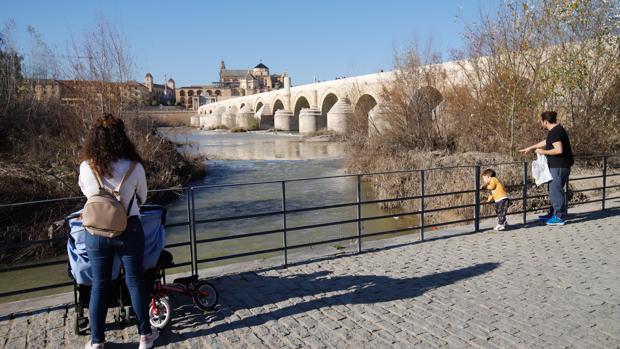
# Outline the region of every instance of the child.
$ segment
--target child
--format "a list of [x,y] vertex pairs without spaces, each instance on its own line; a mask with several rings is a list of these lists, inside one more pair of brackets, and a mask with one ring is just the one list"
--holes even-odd
[[488,198],[487,202],[495,201],[495,208],[498,219],[498,223],[493,230],[503,230],[507,227],[506,215],[510,202],[503,184],[497,179],[495,171],[491,169],[486,169],[482,174],[482,178],[484,183],[481,188],[482,190],[487,189],[492,191]]

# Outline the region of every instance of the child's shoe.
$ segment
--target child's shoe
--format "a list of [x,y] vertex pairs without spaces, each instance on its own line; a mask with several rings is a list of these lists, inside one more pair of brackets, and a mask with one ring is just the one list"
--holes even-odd
[[499,225],[499,223],[496,230],[501,231],[505,230],[506,226],[507,225]]
[[554,215],[546,222],[546,225],[565,225],[566,221]]
[[497,224],[493,229],[493,230],[497,231],[499,230],[503,230],[499,228],[503,226],[499,224]]

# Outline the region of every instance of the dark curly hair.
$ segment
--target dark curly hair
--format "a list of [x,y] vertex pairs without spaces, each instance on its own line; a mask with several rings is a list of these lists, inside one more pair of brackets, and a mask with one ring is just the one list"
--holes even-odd
[[88,135],[84,142],[81,159],[88,161],[90,166],[102,177],[112,175],[111,163],[120,159],[126,159],[142,163],[143,162],[136,150],[134,145],[125,132],[124,122],[110,114],[108,114],[96,120],[94,124],[89,131]]

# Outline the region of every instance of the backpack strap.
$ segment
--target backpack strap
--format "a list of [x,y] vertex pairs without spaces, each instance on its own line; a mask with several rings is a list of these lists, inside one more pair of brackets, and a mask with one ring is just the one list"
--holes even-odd
[[122,186],[126,180],[131,174],[137,165],[137,162],[133,161],[130,164],[128,169],[124,176],[121,180],[119,184],[115,190],[115,194],[116,194],[120,195],[120,191],[122,187]]
[[94,166],[91,165],[89,161],[88,163],[90,168],[97,182],[100,191],[104,191],[105,189],[101,178]]
[[[128,169],[118,186],[115,190],[114,194],[118,196],[120,199],[120,191],[122,187],[122,186],[126,180],[132,173],[136,167],[138,162],[134,161],[133,160],[130,164]],[[142,203],[138,195],[137,194],[137,188],[135,188],[131,199],[126,210],[128,217],[130,212],[133,205],[134,199],[138,200],[139,207]]]

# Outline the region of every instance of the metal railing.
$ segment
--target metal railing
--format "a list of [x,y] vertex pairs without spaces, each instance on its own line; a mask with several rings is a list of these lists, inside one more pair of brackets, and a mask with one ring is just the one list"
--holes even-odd
[[[481,215],[483,205],[490,204],[481,202],[480,176],[481,168],[495,166],[515,166],[522,167],[522,182],[505,185],[510,189],[516,188],[521,191],[521,197],[510,197],[514,201],[521,201],[521,209],[508,213],[512,215],[521,215],[523,224],[527,224],[527,213],[540,210],[547,207],[527,208],[529,200],[544,198],[548,195],[528,195],[528,189],[533,186],[528,177],[528,162],[510,162],[467,166],[459,166],[414,170],[393,171],[376,173],[355,174],[273,181],[197,186],[174,189],[155,190],[149,192],[182,191],[185,202],[186,220],[166,224],[165,228],[186,227],[188,241],[167,244],[165,248],[188,247],[190,260],[176,263],[175,267],[189,266],[192,274],[197,274],[200,264],[264,254],[282,253],[284,267],[289,264],[289,251],[320,245],[356,240],[357,253],[363,252],[363,239],[399,233],[417,231],[419,240],[425,241],[425,230],[450,225],[473,222],[473,232],[480,232],[480,221],[495,215]],[[280,187],[281,195],[281,209],[245,215],[232,215],[218,218],[198,219],[196,215],[196,192],[225,188],[245,187],[254,185],[276,185]],[[295,208],[287,208],[287,184],[339,178],[353,179],[355,183],[355,201],[334,204]],[[362,179],[366,177],[396,175],[418,175],[419,194],[385,199],[363,200]],[[281,234],[283,244],[279,247],[241,252],[206,258],[200,258],[197,245],[269,235]],[[228,236],[197,238],[197,225],[265,217],[274,217],[281,222],[281,228],[250,232]],[[609,190],[620,188],[620,184],[609,185],[608,179],[620,175],[620,173],[609,173],[609,159],[619,159],[620,155],[605,155],[607,156],[580,157],[575,159],[590,161],[602,160],[602,170],[600,175],[570,178],[570,182],[601,179],[601,186],[571,191],[575,193],[601,191],[600,198],[582,201],[576,204],[601,202],[601,210],[606,210],[606,201],[620,198],[620,196],[610,197]],[[438,193],[427,193],[428,186],[425,179],[432,171],[471,170],[473,188],[458,188],[463,190]],[[336,237],[317,241],[291,244],[288,237],[289,233],[304,230],[355,223],[356,235]],[[348,207],[355,207],[355,218],[290,227],[288,224],[289,216],[295,214]],[[375,232],[364,232],[364,222],[389,218],[417,216],[418,225]],[[417,210],[370,216],[364,216],[362,208],[366,205],[373,205],[417,200]],[[433,214],[456,209],[473,209],[473,217],[447,221],[438,221],[428,225],[426,219]],[[56,260],[18,265],[0,266],[0,275],[8,272],[66,264],[66,258]],[[458,205],[430,208],[427,204],[428,199],[451,197],[457,196],[472,195],[471,202]],[[84,200],[84,196],[7,204],[0,204],[0,210],[28,206],[64,202],[72,200]],[[70,286],[73,282],[68,281],[48,285],[4,292],[0,293],[0,298],[26,293]],[[67,236],[55,238],[1,245],[0,250],[39,244],[66,242]]]

